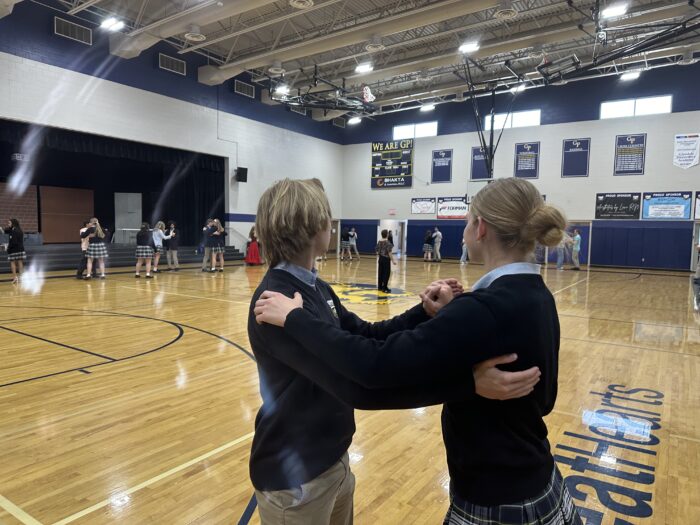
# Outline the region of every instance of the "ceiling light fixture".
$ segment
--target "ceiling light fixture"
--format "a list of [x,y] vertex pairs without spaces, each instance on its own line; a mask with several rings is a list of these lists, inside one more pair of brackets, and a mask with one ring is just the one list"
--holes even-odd
[[359,124],[362,120],[360,117],[354,116],[355,117],[351,117],[347,122],[348,124],[353,125]]
[[480,47],[479,43],[476,41],[469,41],[471,42],[466,42],[462,44],[459,48],[459,51],[464,54],[466,54],[478,51]]
[[526,88],[525,82],[511,88],[510,91],[512,94],[523,92]]
[[631,71],[629,72],[623,73],[620,78],[623,81],[630,81],[638,79],[640,76],[640,71]]
[[102,22],[100,26],[103,29],[114,32],[123,29],[125,26],[124,22],[117,19],[113,17],[109,17]]
[[286,84],[278,84],[275,88],[274,92],[276,95],[285,96],[289,94],[290,92],[290,87]]
[[432,111],[435,109],[435,105],[433,104],[425,104],[420,107],[420,111],[423,112],[427,112]]
[[355,72],[360,74],[372,72],[374,68],[372,63],[368,62],[358,64],[355,69]]
[[626,14],[628,7],[626,3],[616,4],[608,7],[601,12],[601,16],[606,19],[618,17]]

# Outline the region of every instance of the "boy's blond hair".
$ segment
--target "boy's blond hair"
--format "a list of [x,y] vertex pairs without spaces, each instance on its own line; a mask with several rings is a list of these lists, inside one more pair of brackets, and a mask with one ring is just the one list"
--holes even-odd
[[322,184],[318,179],[293,180],[283,179],[274,184],[264,192],[259,201],[255,226],[258,239],[262,245],[264,256],[271,268],[282,262],[291,260],[307,249],[316,235],[328,227],[331,219],[331,209]]

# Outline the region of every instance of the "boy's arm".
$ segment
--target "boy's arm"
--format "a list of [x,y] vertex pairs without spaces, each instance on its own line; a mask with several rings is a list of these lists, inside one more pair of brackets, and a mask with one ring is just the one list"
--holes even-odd
[[435,405],[453,401],[464,402],[474,398],[475,394],[474,374],[468,368],[462,377],[449,382],[445,381],[408,387],[369,389],[343,376],[316,357],[312,356],[280,328],[267,324],[255,325],[252,329],[258,331],[265,343],[265,350],[281,362],[306,377],[331,394],[352,407],[365,410],[396,409],[414,408]]
[[498,327],[488,308],[471,295],[457,298],[445,307],[430,321],[419,324],[415,329],[402,331],[392,334],[384,341],[356,335],[313,317],[306,310],[299,308],[293,310],[287,315],[284,330],[307,350],[347,378],[369,388],[384,388],[416,385],[444,381],[448,382],[463,375],[465,370],[470,370],[474,364],[503,353],[503,349],[496,344],[498,337]]

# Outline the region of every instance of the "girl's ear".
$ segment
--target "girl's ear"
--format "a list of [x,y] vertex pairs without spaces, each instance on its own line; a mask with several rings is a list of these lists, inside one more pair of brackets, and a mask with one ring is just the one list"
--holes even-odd
[[488,229],[485,222],[482,217],[477,217],[477,234],[476,238],[480,241],[486,236]]

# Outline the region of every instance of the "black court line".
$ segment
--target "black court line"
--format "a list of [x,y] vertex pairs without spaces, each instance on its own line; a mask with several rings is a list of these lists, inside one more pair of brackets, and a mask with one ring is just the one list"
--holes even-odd
[[163,349],[173,344],[183,337],[184,333],[184,328],[203,333],[221,340],[236,348],[252,360],[255,361],[254,355],[238,344],[224,337],[204,329],[193,326],[153,317],[118,312],[102,311],[85,312],[84,310],[73,308],[30,306],[12,306],[0,305],[0,308],[13,308],[47,310],[55,310],[79,312],[75,317],[88,316],[94,314],[119,317],[126,317],[158,321],[168,324],[177,328],[178,334],[173,340],[157,348],[122,358],[118,358],[111,361],[71,369],[52,373],[12,382],[4,384],[0,384],[0,388],[61,375],[73,372],[77,372],[109,364],[125,361],[146,355]]
[[6,327],[0,325],[0,329],[3,330],[35,339],[51,344],[71,350],[91,355],[92,356],[107,360],[112,362],[117,361],[117,359],[107,356],[65,344],[17,330]]
[[253,494],[242,515],[238,522],[238,525],[248,525],[249,522],[253,515],[257,505],[257,502],[255,494]]

